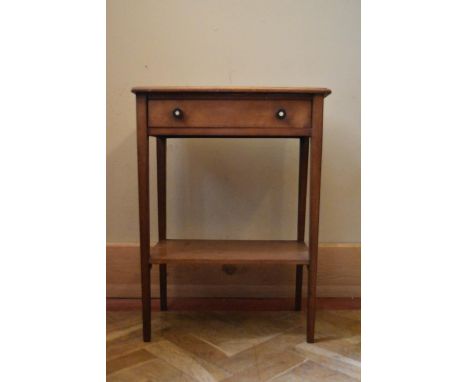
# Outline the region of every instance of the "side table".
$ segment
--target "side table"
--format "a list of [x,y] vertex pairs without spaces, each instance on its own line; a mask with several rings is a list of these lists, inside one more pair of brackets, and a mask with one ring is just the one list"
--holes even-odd
[[[225,87],[221,88],[137,87],[131,90],[136,95],[139,206],[142,299],[143,313],[143,338],[145,342],[151,341],[151,300],[150,277],[152,264],[159,264],[161,310],[167,310],[167,264],[174,264],[247,264],[272,263],[296,265],[295,310],[301,310],[303,265],[307,265],[308,278],[307,301],[307,342],[314,342],[319,216],[324,98],[332,92],[325,88],[243,88]],[[281,241],[235,240],[170,240],[166,234],[166,142],[168,138],[186,138],[191,137],[297,138],[299,142],[299,169],[297,235],[296,240]],[[159,240],[156,246],[150,248],[149,142],[151,137],[156,137],[157,159],[157,195]],[[309,246],[304,243],[305,229],[309,143],[311,154],[309,177],[310,186],[309,197]]]

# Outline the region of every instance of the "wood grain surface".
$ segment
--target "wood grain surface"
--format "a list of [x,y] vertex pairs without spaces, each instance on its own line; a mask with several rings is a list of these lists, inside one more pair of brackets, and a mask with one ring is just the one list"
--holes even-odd
[[295,241],[269,241],[247,240],[163,240],[151,249],[151,262],[158,264],[196,264],[205,263],[232,264],[273,264],[308,264],[308,252],[307,247],[304,243]]
[[167,138],[184,138],[199,137],[208,138],[212,137],[233,138],[233,137],[240,138],[244,137],[247,138],[290,138],[309,137],[311,134],[311,129],[293,128],[209,128],[181,127],[176,128],[172,127],[164,128],[155,128],[149,127],[147,130],[148,135],[153,136],[163,136]]
[[305,343],[305,312],[208,312],[161,312],[152,320],[152,343],[141,342],[141,317],[139,311],[107,312],[107,380],[124,382],[155,381],[222,381],[226,382],[251,381],[297,382],[301,381],[346,382],[359,381],[361,365],[360,310],[318,310],[316,324],[316,344]]
[[[231,127],[240,128],[310,128],[311,116],[311,103],[307,100],[170,100],[149,100],[148,105],[148,127],[174,127],[227,128]],[[276,115],[279,110],[284,110],[287,116],[283,119],[278,119]],[[183,115],[179,118],[175,118],[172,112],[178,108]]]

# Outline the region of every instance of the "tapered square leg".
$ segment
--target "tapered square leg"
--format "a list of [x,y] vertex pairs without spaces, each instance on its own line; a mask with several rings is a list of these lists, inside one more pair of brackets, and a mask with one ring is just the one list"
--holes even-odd
[[[166,161],[166,156],[167,138],[157,137],[156,140],[157,168],[158,219],[159,242],[160,241],[166,240]],[[167,264],[160,264],[159,267],[160,293],[160,311],[167,311]]]
[[150,251],[150,229],[149,206],[149,145],[147,131],[147,100],[145,95],[137,95],[137,145],[138,167],[139,212],[140,234],[140,254],[141,276],[142,309],[143,323],[143,339],[147,342],[151,340],[151,295],[149,255]]
[[[299,165],[298,188],[298,209],[297,232],[297,241],[304,242],[305,230],[306,207],[307,189],[307,180],[309,148],[309,137],[301,137],[299,140]],[[297,265],[296,270],[295,304],[295,310],[300,312],[302,301],[302,291],[303,269],[303,265]]]
[[318,248],[319,221],[320,203],[321,169],[322,154],[323,118],[323,96],[319,95],[315,95],[312,102],[312,125],[311,148],[310,177],[309,211],[310,215],[309,234],[309,255],[308,278],[307,315],[307,342],[311,343],[315,341],[315,324],[317,293],[317,270]]
[[306,335],[308,343],[315,343],[315,329],[316,307],[316,281],[313,268],[309,264],[308,269],[308,285],[307,308],[307,331]]
[[296,312],[301,310],[302,296],[302,291],[303,271],[303,266],[301,265],[297,265],[296,268],[296,277],[295,298],[295,308]]
[[150,274],[150,268],[148,263],[146,267],[142,267],[142,299],[143,321],[143,339],[146,343],[151,341],[151,297]]
[[163,311],[167,311],[167,265],[165,264],[160,264],[159,267],[160,290],[160,310]]

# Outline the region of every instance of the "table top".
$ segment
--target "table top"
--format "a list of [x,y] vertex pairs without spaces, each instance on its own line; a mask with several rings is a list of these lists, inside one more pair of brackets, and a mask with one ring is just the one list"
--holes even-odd
[[144,86],[142,87],[133,87],[132,92],[136,94],[139,93],[214,93],[278,93],[301,94],[320,94],[326,96],[332,93],[330,89],[318,87],[179,87],[173,86],[169,87],[155,86]]

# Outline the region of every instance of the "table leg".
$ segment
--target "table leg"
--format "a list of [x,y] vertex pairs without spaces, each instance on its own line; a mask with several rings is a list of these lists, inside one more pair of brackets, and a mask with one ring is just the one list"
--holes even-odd
[[[308,155],[309,156],[309,137],[301,137],[299,140],[299,161],[298,204],[297,236],[297,241],[304,242],[305,227],[306,209],[307,185]],[[295,300],[295,310],[299,311],[301,310],[302,296],[302,289],[303,269],[303,265],[296,265],[296,277]]]
[[[167,138],[157,137],[156,139],[157,163],[157,182],[158,204],[158,221],[159,241],[166,240],[166,145]],[[167,310],[167,264],[160,264],[159,267],[160,293],[160,308],[162,312]]]
[[309,256],[308,279],[307,316],[307,342],[313,343],[315,339],[315,324],[317,293],[317,267],[318,245],[319,221],[320,199],[321,171],[322,149],[323,125],[323,96],[315,96],[313,97],[312,112],[312,125],[311,148],[310,181],[309,200],[310,217],[309,230]]
[[302,293],[303,273],[303,265],[296,265],[296,276],[295,297],[295,308],[296,312],[301,310],[302,297]]
[[145,95],[137,95],[137,145],[138,167],[139,212],[140,234],[140,251],[141,273],[142,306],[143,324],[143,340],[148,343],[151,339],[151,295],[150,272],[150,264],[149,260],[150,252],[150,228],[149,205],[149,138],[147,134],[147,111],[147,101]]

